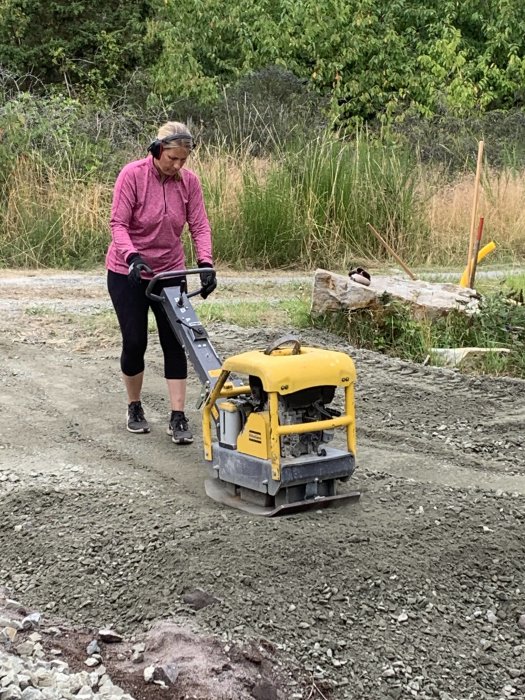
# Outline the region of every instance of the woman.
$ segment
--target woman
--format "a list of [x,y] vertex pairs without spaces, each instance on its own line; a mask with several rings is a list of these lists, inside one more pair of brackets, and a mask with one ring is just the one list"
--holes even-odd
[[[144,291],[153,274],[186,267],[181,235],[187,222],[200,268],[212,268],[211,230],[205,208],[200,182],[196,174],[184,167],[193,146],[193,139],[185,124],[177,122],[168,122],[159,129],[157,138],[148,148],[150,155],[143,159],[129,163],[122,169],[115,183],[110,225],[112,238],[106,257],[108,289],[119,323],[122,335],[121,367],[128,400],[126,419],[127,431],[147,434],[150,430],[141,402],[148,332],[148,312],[150,307],[155,315],[159,338],[164,357],[164,375],[167,381],[171,410],[168,432],[176,444],[189,444],[194,440],[184,412],[186,393],[187,363],[185,352],[172,331],[161,305],[147,298]],[[201,273],[202,297],[208,296],[216,287],[215,271],[203,269]]]

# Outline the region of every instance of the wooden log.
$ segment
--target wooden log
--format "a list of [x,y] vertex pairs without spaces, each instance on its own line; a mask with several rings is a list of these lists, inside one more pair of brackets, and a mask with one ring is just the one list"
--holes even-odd
[[344,309],[351,310],[365,308],[378,308],[384,304],[382,298],[386,293],[392,298],[408,304],[412,307],[415,319],[431,319],[446,315],[454,309],[468,314],[477,313],[479,305],[479,299],[473,290],[451,283],[435,283],[419,280],[409,280],[403,277],[372,275],[370,286],[365,286],[353,281],[347,276],[320,269],[315,272],[312,294],[311,313],[318,314]]

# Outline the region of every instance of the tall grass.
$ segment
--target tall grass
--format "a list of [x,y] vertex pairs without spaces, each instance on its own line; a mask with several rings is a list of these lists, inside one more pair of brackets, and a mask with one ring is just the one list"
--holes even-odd
[[1,245],[0,262],[3,266],[26,267],[65,267],[88,268],[100,264],[102,255],[109,239],[107,214],[111,193],[110,187],[102,183],[88,182],[65,176],[63,172],[53,170],[37,157],[23,156],[10,173],[8,186],[4,186],[4,194],[0,207]]
[[[474,173],[460,175],[451,182],[437,180],[431,183],[429,178],[421,181],[420,185],[425,191],[426,206],[425,215],[428,228],[431,232],[428,259],[430,263],[450,264],[451,262],[467,260],[468,240],[474,196]],[[480,216],[484,217],[484,241],[495,240],[499,251],[496,257],[503,259],[522,259],[525,255],[525,209],[522,204],[525,200],[525,171],[517,171],[506,168],[498,171],[493,169],[486,172],[483,178],[475,224]]]
[[[387,260],[388,255],[370,232],[367,222],[371,223],[410,265],[445,264],[461,268],[465,262],[472,207],[474,180],[472,173],[460,174],[453,181],[438,169],[423,164],[405,148],[373,138],[364,132],[344,140],[326,134],[302,143],[274,149],[267,157],[254,156],[248,140],[232,148],[223,143],[197,148],[188,165],[200,175],[214,234],[215,258],[220,262],[238,267],[326,268],[343,271],[349,264]],[[110,167],[105,167],[101,150],[91,157],[87,170],[85,142],[79,158],[73,146],[58,158],[41,147],[28,147],[14,159],[2,154],[3,174],[0,178],[0,266],[88,267],[102,264],[109,237],[108,224],[113,183],[117,170],[112,157]],[[498,247],[492,261],[525,258],[524,224],[525,172],[502,170],[486,170],[477,214],[485,217],[485,240],[493,239]],[[121,164],[140,155],[135,147]]]
[[[214,223],[216,252],[232,264],[271,267],[287,267],[300,265],[304,267],[329,266],[346,267],[352,260],[384,256],[376,240],[370,233],[367,222],[373,223],[398,250],[410,260],[420,256],[419,247],[426,249],[428,237],[424,216],[422,199],[418,191],[418,164],[411,162],[405,153],[361,136],[350,142],[337,140],[325,135],[300,147],[277,152],[266,161],[242,153],[219,185],[226,199],[219,203],[219,210],[209,208]],[[204,174],[205,187],[214,208],[218,202],[212,188],[217,187],[216,168],[203,161],[199,168]]]
[[304,216],[305,236],[304,257],[310,266],[333,264],[336,259],[344,268],[355,258],[383,257],[384,252],[369,231],[368,222],[380,229],[387,240],[409,261],[418,256],[418,247],[425,247],[428,235],[421,215],[422,201],[417,191],[418,167],[405,152],[392,145],[378,142],[358,133],[353,141],[333,141],[325,137],[312,142],[287,162],[287,170],[292,173],[297,196],[297,205]]

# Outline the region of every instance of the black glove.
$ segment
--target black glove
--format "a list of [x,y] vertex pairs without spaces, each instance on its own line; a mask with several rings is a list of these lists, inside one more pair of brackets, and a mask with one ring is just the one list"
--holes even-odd
[[215,271],[208,268],[212,268],[212,264],[207,262],[198,262],[198,267],[204,269],[200,274],[200,279],[202,288],[201,293],[201,297],[205,299],[215,290],[217,286],[216,275]]
[[136,287],[140,285],[141,281],[141,273],[145,272],[153,274],[153,270],[149,267],[138,253],[133,253],[126,259],[129,266],[128,273],[128,278],[130,285]]

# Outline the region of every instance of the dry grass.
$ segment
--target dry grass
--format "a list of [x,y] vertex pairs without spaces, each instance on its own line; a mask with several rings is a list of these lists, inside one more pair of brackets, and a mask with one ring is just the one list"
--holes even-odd
[[[8,265],[22,267],[57,266],[88,266],[100,262],[100,251],[105,249],[109,236],[108,224],[113,183],[80,180],[72,173],[59,172],[26,155],[15,163],[0,211],[0,242]],[[474,192],[474,174],[462,177],[451,183],[443,184],[445,179],[435,172],[426,172],[422,169],[419,174],[418,191],[425,203],[425,217],[430,235],[430,243],[421,237],[421,250],[410,250],[408,257],[418,263],[461,265],[466,258]],[[246,182],[264,183],[268,173],[279,164],[276,160],[254,158],[247,153],[229,154],[224,150],[200,147],[193,155],[189,166],[198,173],[204,184],[208,213],[217,233],[219,229],[231,249],[231,231],[241,215],[240,204]],[[485,220],[483,243],[494,240],[498,250],[490,256],[492,260],[524,259],[525,255],[525,172],[485,172],[475,225],[481,215]],[[302,256],[302,267],[312,264],[308,250],[323,251],[327,260],[337,257],[342,235],[338,228],[340,221],[323,222],[316,219],[316,192],[312,191],[306,202],[303,224],[309,233],[311,246],[297,253]],[[405,243],[410,248],[418,244],[417,238]],[[221,243],[220,236],[216,235],[217,249]],[[360,252],[353,248],[351,252],[354,257]],[[245,234],[238,226],[238,235]],[[268,215],[273,203],[270,199]]]
[[[513,173],[509,171],[486,173],[483,179],[475,221],[476,229],[480,218],[484,216],[483,242],[495,241],[498,251],[506,257],[522,258],[525,254],[525,173]],[[469,235],[474,197],[474,177],[473,173],[441,188],[428,197],[427,214],[431,237],[431,257],[429,262],[442,262],[467,258]]]
[[269,159],[255,158],[246,153],[242,153],[238,155],[221,150],[208,148],[200,148],[194,152],[188,165],[200,178],[207,195],[207,208],[212,219],[214,214],[220,216],[227,212],[229,218],[237,212],[239,199],[243,189],[245,179],[247,174],[263,179],[274,163]]
[[18,258],[18,265],[39,266],[43,251],[54,248],[57,265],[77,250],[80,261],[86,255],[86,249],[95,252],[101,239],[109,236],[108,222],[111,197],[111,187],[103,183],[89,182],[71,178],[66,180],[63,175],[26,157],[18,162],[11,174],[5,204],[0,210],[1,237],[4,248],[10,248],[12,258]]

